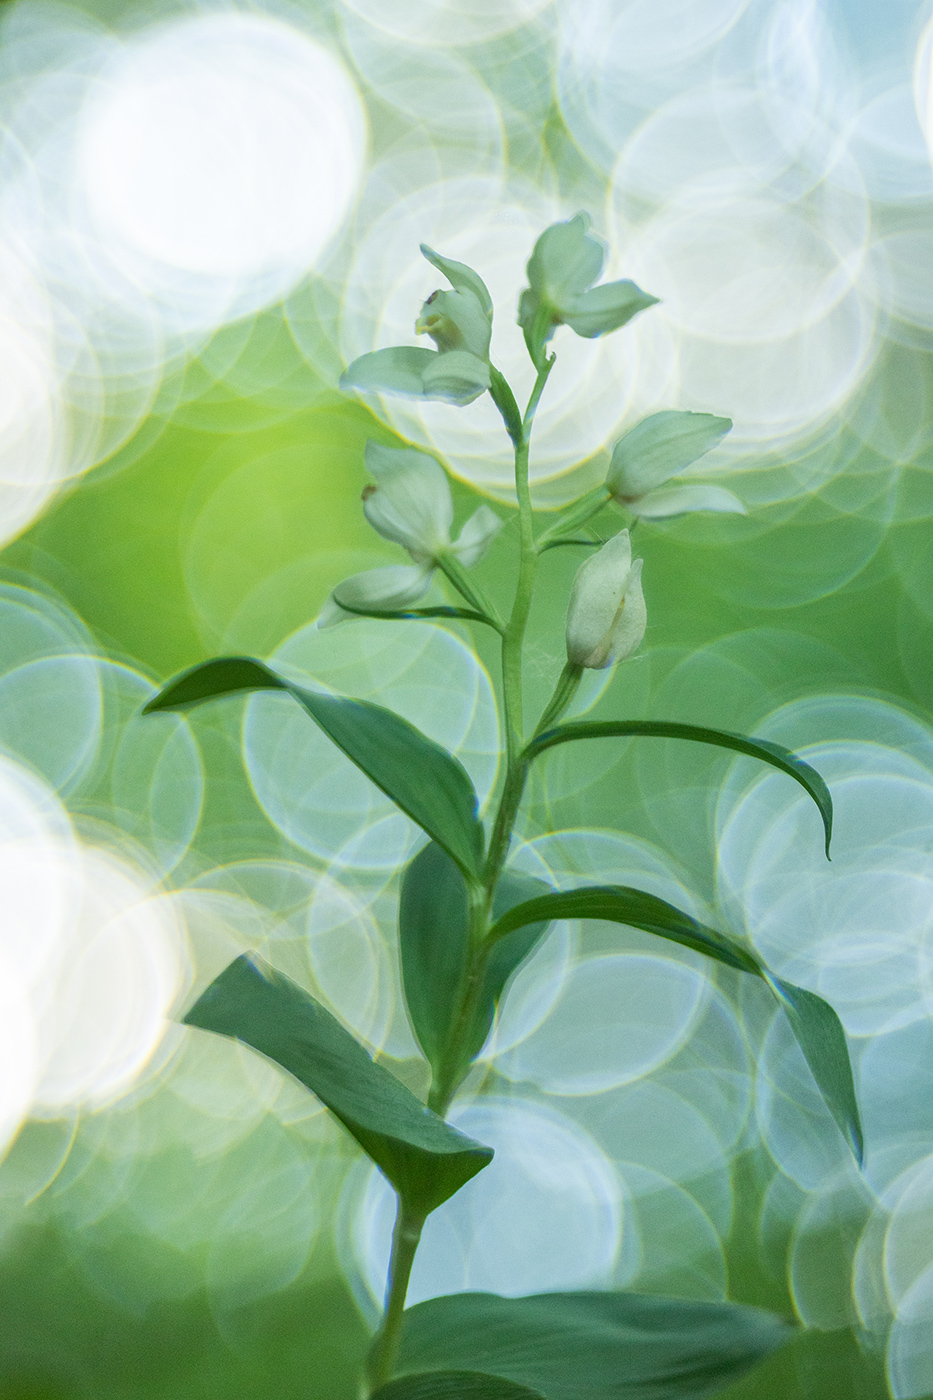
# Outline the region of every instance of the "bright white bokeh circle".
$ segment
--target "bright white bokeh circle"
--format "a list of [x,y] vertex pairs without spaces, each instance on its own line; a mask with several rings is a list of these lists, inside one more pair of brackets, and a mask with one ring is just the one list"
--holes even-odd
[[181,276],[230,281],[231,300],[238,310],[253,309],[289,287],[310,268],[344,220],[357,190],[366,148],[366,131],[360,95],[339,60],[328,50],[292,26],[267,16],[219,12],[175,21],[146,30],[124,45],[107,67],[82,117],[77,166],[96,233],[117,261],[153,294],[169,294]]

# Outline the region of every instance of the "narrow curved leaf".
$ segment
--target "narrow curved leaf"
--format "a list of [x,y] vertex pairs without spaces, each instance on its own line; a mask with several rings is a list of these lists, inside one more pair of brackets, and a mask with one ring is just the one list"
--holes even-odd
[[689,948],[735,969],[762,976],[762,967],[754,955],[719,932],[700,923],[689,915],[656,896],[625,886],[602,885],[546,894],[517,905],[497,920],[490,932],[490,940],[503,938],[514,930],[537,921],[579,918],[608,921],[638,928]]
[[864,1147],[863,1134],[845,1033],[837,1014],[829,1004],[815,993],[767,974],[766,978],[782,1007],[827,1106],[858,1162],[862,1164]]
[[[410,862],[402,879],[399,910],[399,930],[403,983],[413,1029],[435,1073],[444,1061],[469,966],[469,895],[461,871],[441,848],[432,842]],[[492,1028],[496,1007],[510,977],[547,930],[547,921],[521,927],[490,949],[483,980],[483,986],[470,1029],[464,1036],[463,1061],[468,1064],[480,1051]],[[493,903],[494,913],[504,913],[519,901],[548,888],[534,878],[505,871],[496,888]]]
[[427,1214],[437,1208],[491,1161],[494,1152],[462,1134],[432,1112],[368,1053],[324,1007],[297,985],[254,956],[244,955],[233,961],[207,989],[183,1019],[186,1024],[235,1038],[275,1061],[313,1092],[336,1116],[386,1176],[410,1208]]
[[446,605],[402,610],[396,609],[367,609],[350,606],[344,602],[337,605],[345,612],[362,617],[393,620],[417,620],[441,618],[476,621],[488,624],[498,631],[502,630],[493,619],[484,613],[472,609]]
[[759,759],[791,777],[801,785],[817,806],[823,823],[825,838],[825,851],[828,859],[832,833],[833,811],[832,799],[825,782],[816,770],[785,747],[767,740],[750,738],[730,732],[676,722],[639,721],[575,721],[558,726],[534,738],[526,748],[526,757],[533,758],[556,745],[578,739],[634,736],[684,739],[716,746]]
[[788,1340],[793,1332],[779,1317],[761,1310],[722,1302],[697,1302],[627,1293],[585,1292],[544,1294],[517,1299],[476,1292],[435,1298],[406,1310],[398,1370],[412,1373],[457,1368],[480,1370],[532,1388],[553,1400],[700,1400],[725,1387]]
[[459,1371],[443,1372],[436,1371],[421,1375],[411,1375],[394,1380],[374,1393],[370,1400],[546,1400],[539,1392],[505,1379],[476,1372]]
[[863,1149],[861,1126],[845,1033],[834,1010],[820,996],[774,977],[752,952],[661,899],[641,891],[621,886],[594,886],[543,895],[520,903],[497,919],[489,934],[490,940],[504,938],[515,929],[534,921],[576,918],[605,920],[641,929],[687,947],[735,969],[763,978],[774,992],[782,1006],[828,1108],[860,1163]]
[[208,700],[243,691],[277,688],[290,694],[333,741],[395,804],[442,846],[467,874],[478,875],[483,865],[484,835],[477,813],[477,799],[470,778],[458,760],[396,713],[370,702],[308,690],[288,682],[253,658],[219,658],[190,669],[165,686],[144,708],[143,713],[188,708]]

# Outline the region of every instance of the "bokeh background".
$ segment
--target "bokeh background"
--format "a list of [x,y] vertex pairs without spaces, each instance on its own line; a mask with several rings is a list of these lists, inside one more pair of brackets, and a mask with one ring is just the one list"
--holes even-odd
[[[551,510],[601,479],[613,440],[646,413],[673,407],[730,415],[734,432],[687,476],[735,491],[749,513],[639,523],[650,625],[640,654],[581,694],[578,712],[702,721],[797,746],[830,780],[839,818],[832,865],[822,858],[818,817],[794,783],[716,751],[645,740],[557,749],[538,768],[515,862],[559,885],[589,877],[639,885],[752,940],[778,971],[830,998],[850,1034],[869,1152],[859,1175],[768,997],[688,954],[600,924],[558,924],[510,989],[496,1033],[453,1113],[498,1154],[492,1167],[431,1219],[411,1294],[613,1287],[758,1302],[800,1319],[806,1331],[729,1395],[914,1400],[933,1394],[933,170],[932,10],[927,0],[360,0],[147,6],[16,1],[0,17],[0,1394],[6,1400],[259,1398],[349,1400],[384,1273],[392,1208],[385,1186],[313,1099],[248,1050],[176,1024],[189,1000],[241,949],[255,949],[310,989],[417,1090],[425,1080],[402,1004],[395,962],[396,872],[419,836],[282,696],[228,701],[184,719],[138,713],[162,678],[222,650],[260,654],[343,692],[389,703],[459,754],[484,797],[497,780],[496,657],[457,626],[356,621],[319,633],[313,623],[332,586],[353,571],[404,559],[365,525],[359,506],[365,440],[426,445],[450,465],[460,519],[485,497],[508,523],[481,568],[486,587],[507,596],[515,536],[506,439],[487,400],[463,409],[341,396],[338,374],[360,352],[414,340],[413,321],[438,277],[417,253],[421,240],[479,269],[496,299],[493,356],[521,393],[531,386],[514,308],[535,236],[583,208],[608,246],[607,276],[631,276],[662,302],[617,335],[588,343],[562,329],[532,459],[537,503]],[[550,552],[529,639],[529,700],[542,703],[562,665],[564,607],[578,554]]]

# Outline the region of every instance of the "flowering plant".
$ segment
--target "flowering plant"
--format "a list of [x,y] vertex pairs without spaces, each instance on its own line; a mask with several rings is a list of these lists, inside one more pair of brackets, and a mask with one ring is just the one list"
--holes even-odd
[[[516,1298],[470,1293],[434,1298],[406,1310],[406,1291],[425,1219],[489,1164],[493,1152],[446,1121],[453,1099],[489,1036],[509,980],[557,919],[591,918],[645,931],[764,982],[783,1010],[834,1121],[860,1158],[861,1130],[845,1036],[836,1014],[818,995],[774,976],[748,944],[639,889],[610,883],[555,890],[510,865],[510,848],[530,769],[554,746],[635,735],[713,745],[765,762],[802,786],[819,809],[829,856],[833,805],[824,781],[809,765],[776,743],[687,723],[640,720],[563,720],[586,669],[608,669],[630,658],[643,640],[647,618],[640,559],[633,560],[630,527],[598,539],[589,524],[614,501],[636,519],[697,510],[744,510],[738,499],[718,486],[665,485],[720,441],[732,423],[710,414],[664,411],[642,420],[614,445],[607,480],[539,529],[529,487],[529,452],[536,411],[556,358],[547,347],[560,325],[588,338],[617,330],[656,301],[628,280],[597,286],[605,251],[582,214],[543,232],[530,259],[518,316],[537,378],[524,412],[490,355],[493,300],[478,273],[425,247],[423,253],[451,284],[427,299],[415,324],[437,347],[400,346],[363,355],[343,375],[344,388],[366,394],[394,393],[463,405],[489,392],[513,446],[518,517],[518,570],[510,611],[503,617],[471,572],[503,523],[488,505],[479,506],[453,538],[453,501],[443,466],[421,449],[367,445],[363,512],[379,534],[406,550],[412,562],[366,571],[336,586],[318,625],[349,624],[354,617],[457,620],[491,628],[499,636],[505,745],[503,777],[490,827],[483,825],[471,779],[455,757],[388,708],[291,682],[257,658],[223,657],[199,665],[169,682],[146,710],[183,709],[242,691],[283,690],[429,838],[401,875],[398,931],[408,1018],[432,1075],[425,1104],[303,989],[249,954],[229,965],[187,1012],[187,1024],[239,1039],[291,1073],[329,1108],[394,1187],[399,1199],[384,1309],[361,1386],[369,1400],[556,1400],[707,1396],[784,1342],[789,1330],[776,1315],[730,1303],[701,1303],[621,1292],[552,1293]],[[569,545],[589,550],[571,586],[566,618],[566,663],[543,713],[529,723],[523,705],[523,650],[539,562],[546,550]],[[456,596],[443,606],[418,606],[438,573]]]

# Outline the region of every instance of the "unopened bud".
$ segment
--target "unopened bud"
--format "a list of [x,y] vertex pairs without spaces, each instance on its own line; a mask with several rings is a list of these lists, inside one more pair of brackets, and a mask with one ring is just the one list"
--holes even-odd
[[646,627],[646,609],[641,583],[642,560],[632,561],[629,531],[623,530],[611,539],[595,554],[585,561],[578,571],[572,586],[567,615],[566,638],[568,659],[571,664],[593,669],[604,669],[631,655],[642,641]]

